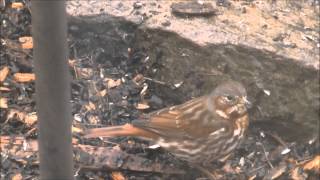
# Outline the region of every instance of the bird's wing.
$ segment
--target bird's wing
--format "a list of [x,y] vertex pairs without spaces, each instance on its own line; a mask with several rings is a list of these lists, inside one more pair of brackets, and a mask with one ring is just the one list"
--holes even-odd
[[[136,120],[132,122],[133,126],[139,128],[161,135],[163,137],[171,137],[180,138],[190,137],[199,138],[207,135],[219,129],[224,125],[225,121],[217,120],[217,117],[213,117],[214,115],[208,110],[206,102],[206,97],[200,97],[189,101],[181,105],[175,106],[168,108],[163,109],[152,113],[148,115],[142,119]],[[207,119],[211,123],[206,123]]]

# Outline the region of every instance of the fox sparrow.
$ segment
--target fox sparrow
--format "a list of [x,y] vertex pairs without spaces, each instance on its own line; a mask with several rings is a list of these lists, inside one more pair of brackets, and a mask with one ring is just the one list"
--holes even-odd
[[131,124],[102,128],[89,129],[85,133],[85,138],[124,136],[136,136],[150,139],[179,158],[194,164],[204,165],[215,160],[227,158],[230,154],[240,143],[243,138],[248,126],[249,121],[246,107],[249,103],[246,98],[246,89],[238,82],[231,81],[220,85],[209,95],[193,99],[183,104],[167,108],[148,114],[138,120],[134,120]]

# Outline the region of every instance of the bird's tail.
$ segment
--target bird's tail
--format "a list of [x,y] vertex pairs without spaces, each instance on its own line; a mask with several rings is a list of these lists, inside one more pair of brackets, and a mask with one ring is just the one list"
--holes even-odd
[[134,126],[130,124],[126,124],[124,125],[118,126],[114,126],[101,128],[97,128],[89,129],[84,132],[84,137],[87,138],[106,137],[129,136],[135,136],[153,139],[157,138],[157,136],[156,134],[146,130],[144,130],[140,128],[134,127]]

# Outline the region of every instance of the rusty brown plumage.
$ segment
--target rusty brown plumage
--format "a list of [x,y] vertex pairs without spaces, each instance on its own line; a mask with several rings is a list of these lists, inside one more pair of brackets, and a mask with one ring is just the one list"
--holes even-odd
[[243,138],[248,127],[249,121],[246,105],[248,104],[246,91],[244,86],[237,82],[231,81],[220,85],[209,95],[193,99],[183,104],[163,109],[146,115],[142,118],[138,120],[134,120],[131,124],[102,128],[90,129],[85,132],[85,138],[101,137],[132,136],[147,138],[157,143],[162,147],[170,152],[179,158],[194,164],[205,164],[212,161],[222,159],[228,156],[240,143]]

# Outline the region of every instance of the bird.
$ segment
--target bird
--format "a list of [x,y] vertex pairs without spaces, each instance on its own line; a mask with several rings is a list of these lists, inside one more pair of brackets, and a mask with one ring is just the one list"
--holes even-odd
[[234,81],[227,81],[217,86],[210,94],[200,97],[192,99],[182,104],[165,108],[142,116],[138,119],[124,125],[87,129],[84,133],[85,138],[107,137],[130,136],[151,140],[175,156],[179,159],[186,161],[191,164],[199,165],[199,167],[205,167],[214,161],[223,161],[229,157],[239,144],[243,141],[249,125],[249,119],[247,110],[251,103],[247,99],[247,93],[245,88],[240,82]]

